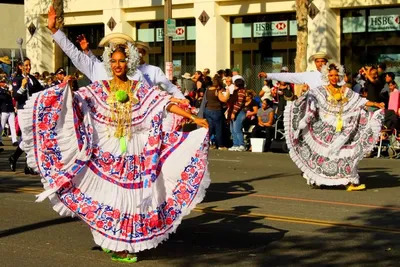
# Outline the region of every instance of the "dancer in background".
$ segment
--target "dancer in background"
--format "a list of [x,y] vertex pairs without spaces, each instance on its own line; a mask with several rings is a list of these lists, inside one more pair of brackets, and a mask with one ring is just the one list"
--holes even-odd
[[[88,225],[92,232],[95,243],[100,246],[107,252],[113,252],[112,260],[123,262],[136,262],[138,257],[134,253],[154,248],[176,231],[183,218],[204,198],[206,189],[210,183],[207,158],[208,152],[208,125],[206,120],[198,118],[180,109],[166,93],[137,80],[129,80],[127,76],[134,76],[140,60],[137,49],[121,35],[114,34],[114,39],[105,36],[108,44],[103,55],[104,65],[110,80],[97,81],[74,92],[66,82],[34,95],[27,103],[21,115],[21,123],[26,152],[29,166],[38,171],[41,176],[45,191],[37,197],[39,202],[49,197],[53,205],[53,209],[61,215],[77,216]],[[174,115],[191,120],[201,128],[188,133],[165,130],[164,119]]]
[[[360,183],[357,169],[359,161],[363,159],[364,155],[372,150],[380,133],[383,117],[384,103],[375,103],[362,98],[356,93],[344,86],[344,68],[336,64],[328,64],[321,69],[321,80],[323,85],[296,100],[288,103],[284,113],[285,133],[290,155],[292,159],[305,174],[308,184],[318,186],[322,185],[333,186],[345,185],[348,191],[365,190],[365,185]],[[375,106],[380,109],[372,113],[366,112],[365,107]]]

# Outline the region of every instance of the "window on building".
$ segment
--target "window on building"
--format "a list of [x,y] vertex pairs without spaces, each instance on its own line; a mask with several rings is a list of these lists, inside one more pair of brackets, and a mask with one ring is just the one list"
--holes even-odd
[[[96,25],[76,26],[68,26],[64,27],[65,32],[68,37],[74,44],[78,35],[84,34],[89,43],[89,47],[96,56],[100,58],[103,52],[103,49],[99,49],[98,46],[99,43],[104,36],[104,24],[94,24]],[[76,69],[69,58],[64,54],[61,62],[61,66],[68,69],[68,73],[72,73],[76,71]],[[78,44],[75,45],[79,46]]]
[[295,13],[283,13],[279,14],[265,14],[253,16],[231,17],[231,67],[236,67],[240,69],[247,82],[249,88],[259,91],[262,86],[262,81],[257,78],[257,74],[261,71],[272,72],[279,72],[282,66],[288,66],[291,71],[294,71],[294,63],[296,47],[297,31],[297,26]]
[[[179,76],[186,72],[194,73],[195,69],[195,44],[196,34],[195,19],[183,19],[176,21],[176,35],[173,39],[173,52],[174,76]],[[147,58],[146,59],[148,63],[159,67],[164,70],[164,21],[155,21],[153,22],[145,22],[137,23],[137,32],[138,40],[148,43],[151,49]]]
[[350,72],[356,73],[363,65],[370,64],[375,64],[385,62],[388,67],[387,71],[393,71],[400,80],[400,8],[383,8],[379,9],[367,9],[341,10],[341,27],[342,31],[341,38],[341,52],[342,62]]

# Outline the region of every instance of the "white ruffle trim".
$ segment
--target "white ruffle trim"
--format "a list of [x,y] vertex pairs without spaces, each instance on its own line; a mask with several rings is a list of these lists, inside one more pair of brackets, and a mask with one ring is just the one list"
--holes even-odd
[[[291,113],[293,109],[294,102],[288,102],[284,114],[284,118],[285,136],[289,151],[289,155],[293,161],[304,174],[303,176],[307,181],[308,184],[333,186],[346,185],[350,183],[355,184],[359,184],[359,176],[357,172],[357,166],[359,161],[374,148],[374,144],[370,144],[364,147],[363,146],[363,151],[356,160],[357,162],[352,163],[353,167],[352,171],[353,175],[351,176],[336,178],[332,177],[332,178],[322,176],[316,173],[308,166],[304,162],[300,155],[295,151],[294,147],[296,147],[295,140],[298,139],[298,135],[293,136],[294,130],[289,128],[292,127],[291,122]],[[366,129],[372,129],[374,140],[378,140],[380,134],[382,123],[382,117],[381,110],[379,110],[369,114],[369,120]],[[313,141],[309,133],[306,133],[305,142],[309,145],[311,150],[323,156],[328,156],[325,149]],[[336,157],[344,157],[350,153],[348,152],[338,151]],[[302,99],[301,101],[306,101],[306,99]],[[361,110],[362,113],[367,111]]]

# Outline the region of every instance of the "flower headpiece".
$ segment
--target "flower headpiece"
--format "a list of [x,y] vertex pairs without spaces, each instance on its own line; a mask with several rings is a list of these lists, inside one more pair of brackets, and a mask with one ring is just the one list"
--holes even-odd
[[137,68],[137,67],[140,63],[140,55],[137,49],[132,43],[128,42],[125,44],[117,44],[109,43],[109,46],[105,48],[102,56],[105,67],[107,73],[110,77],[114,74],[112,74],[111,63],[111,59],[112,55],[116,50],[118,48],[124,47],[126,56],[127,65],[128,69],[127,76],[132,76],[135,72]]
[[334,65],[336,70],[338,71],[339,78],[338,85],[338,86],[342,86],[346,84],[346,83],[344,80],[345,75],[345,71],[344,66],[337,63],[331,63],[323,66],[322,65],[321,72],[321,77],[323,85],[329,85],[330,83],[328,76],[330,71],[329,66],[330,66]]

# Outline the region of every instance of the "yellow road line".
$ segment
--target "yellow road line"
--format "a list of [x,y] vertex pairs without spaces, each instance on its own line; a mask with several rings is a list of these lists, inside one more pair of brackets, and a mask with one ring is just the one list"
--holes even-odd
[[292,223],[312,225],[323,226],[336,227],[353,228],[351,229],[366,230],[376,232],[380,232],[400,234],[400,229],[386,228],[371,226],[353,224],[337,222],[311,219],[292,217],[272,215],[268,214],[254,213],[243,213],[235,211],[227,210],[212,208],[211,209],[207,208],[198,207],[193,210],[201,213],[221,214],[226,215],[244,217],[254,218],[266,220],[286,222]]
[[242,191],[240,192],[228,192],[220,191],[208,190],[207,192],[217,193],[224,194],[233,195],[237,195],[248,194],[245,196],[250,197],[265,198],[270,199],[287,200],[305,202],[316,203],[327,204],[344,206],[361,207],[377,209],[393,210],[400,211],[400,207],[394,207],[380,206],[374,205],[362,204],[343,202],[329,201],[321,200],[307,199],[301,198],[289,197],[270,195],[255,194],[251,194],[251,192]]
[[21,193],[38,194],[44,191],[42,190],[44,189],[37,188],[23,187],[19,188],[14,186],[7,187],[7,186],[0,185],[0,192],[6,192]]
[[[311,225],[321,226],[349,228],[361,230],[365,230],[375,232],[380,232],[389,233],[400,234],[400,229],[386,228],[371,226],[354,224],[312,219],[293,217],[273,215],[269,214],[257,213],[245,213],[234,211],[221,209],[211,208],[197,207],[192,210],[199,213],[212,214],[217,214],[233,216],[253,218],[265,220],[286,222],[291,223]],[[6,187],[0,185],[0,191],[6,191],[19,193],[40,194],[43,190],[36,188],[31,188],[25,187],[20,188]]]

